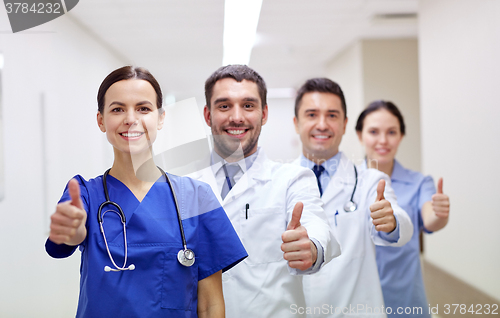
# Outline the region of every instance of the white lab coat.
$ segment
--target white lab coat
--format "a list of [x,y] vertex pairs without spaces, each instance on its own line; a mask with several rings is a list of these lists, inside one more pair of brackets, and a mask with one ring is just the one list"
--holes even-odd
[[[288,164],[282,164],[269,160],[261,149],[252,165],[230,191],[224,200],[221,200],[220,193],[211,166],[188,176],[208,183],[224,208],[249,255],[245,260],[223,274],[223,287],[227,318],[273,318],[304,317],[306,315],[293,315],[294,306],[305,306],[302,281],[303,275],[298,275],[296,270],[288,267],[287,261],[283,259],[281,235],[286,229],[296,202],[300,201],[304,203],[301,223],[307,230],[310,237],[315,239],[323,246],[325,263],[340,254],[340,248],[326,220],[314,175],[311,170]],[[246,217],[246,204],[249,204],[248,219]]]
[[[323,193],[322,197],[324,208],[335,236],[342,247],[342,255],[334,259],[315,275],[304,277],[304,289],[307,307],[310,313],[307,317],[386,317],[382,307],[384,303],[377,267],[375,253],[375,244],[389,246],[401,246],[409,241],[413,233],[413,225],[407,213],[397,205],[396,196],[390,185],[390,179],[386,174],[374,169],[358,170],[358,183],[353,200],[357,205],[357,210],[353,212],[344,212],[344,204],[350,200],[355,182],[354,164],[342,153],[336,172]],[[386,182],[384,196],[391,204],[397,219],[400,233],[399,240],[395,243],[391,243],[381,238],[375,229],[370,216],[369,206],[375,202],[377,184],[383,178]],[[300,158],[293,163],[300,165]],[[339,215],[335,216],[337,210]]]

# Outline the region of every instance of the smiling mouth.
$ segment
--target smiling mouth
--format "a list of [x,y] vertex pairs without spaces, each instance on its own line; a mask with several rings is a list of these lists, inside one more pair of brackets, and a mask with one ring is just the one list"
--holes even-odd
[[327,135],[312,135],[313,138],[317,139],[321,139],[325,140],[331,138],[331,136]]
[[249,129],[229,129],[225,130],[229,135],[238,136],[243,134]]
[[376,152],[380,154],[386,154],[390,152],[390,150],[388,149],[376,149]]
[[142,136],[145,133],[141,132],[127,132],[123,133],[120,133],[121,136],[128,138],[134,138]]

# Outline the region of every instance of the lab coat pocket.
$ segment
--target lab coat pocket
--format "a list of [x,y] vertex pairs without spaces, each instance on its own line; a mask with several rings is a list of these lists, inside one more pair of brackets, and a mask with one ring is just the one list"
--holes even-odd
[[192,299],[197,296],[197,287],[198,281],[197,279],[198,267],[196,262],[190,267],[183,266],[178,262],[176,253],[167,253],[163,270],[161,301],[161,307],[171,309],[189,311],[196,311],[197,309]]
[[282,241],[281,236],[285,229],[286,222],[285,217],[284,208],[279,206],[270,208],[248,209],[248,218],[246,218],[245,210],[243,210],[241,221],[241,231],[242,235],[241,240],[249,256],[244,262],[254,265],[259,264],[264,264],[279,261],[283,259],[283,253],[281,250],[281,245]]
[[342,247],[342,255],[344,259],[362,257],[364,254],[364,243],[366,239],[368,226],[366,223],[367,219],[364,213],[359,209],[352,212],[346,212],[343,210],[339,210],[339,213],[336,217],[336,235]]

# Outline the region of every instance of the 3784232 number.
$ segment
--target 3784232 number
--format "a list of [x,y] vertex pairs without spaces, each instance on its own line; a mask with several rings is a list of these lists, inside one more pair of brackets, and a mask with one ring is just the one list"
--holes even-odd
[[5,3],[6,10],[8,14],[13,13],[26,13],[31,12],[40,14],[47,13],[52,14],[50,13],[58,14],[62,13],[61,10],[61,3],[33,3],[30,8],[29,3]]
[[498,304],[483,304],[485,305],[480,304],[470,305],[468,309],[466,304],[444,304],[444,314],[468,314],[466,313],[473,314],[484,314],[488,315],[490,314],[495,315],[499,314],[498,310],[499,306]]

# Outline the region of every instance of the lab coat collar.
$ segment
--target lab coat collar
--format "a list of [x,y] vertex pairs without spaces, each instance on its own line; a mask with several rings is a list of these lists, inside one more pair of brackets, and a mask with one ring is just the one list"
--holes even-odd
[[[272,166],[265,153],[261,148],[259,148],[257,157],[250,168],[243,175],[227,195],[223,201],[219,191],[215,191],[218,187],[212,167],[210,166],[200,171],[190,174],[189,177],[200,180],[207,183],[212,187],[213,191],[220,202],[224,205],[236,199],[247,190],[252,188],[256,183],[257,181],[262,182],[267,182],[271,180],[272,172],[271,170]],[[214,164],[222,165],[219,162]]]
[[[342,152],[337,169],[336,173],[332,176],[330,181],[323,193],[322,199],[325,204],[347,191],[346,189],[350,189],[354,186],[355,180],[354,167],[353,163]],[[359,170],[358,172],[358,178],[359,176]]]
[[225,205],[232,201],[236,200],[243,194],[247,191],[253,188],[257,182],[268,182],[272,180],[272,174],[270,162],[267,157],[264,151],[259,147],[257,157],[250,167],[243,175],[240,179],[230,191],[222,202]]
[[[322,199],[325,204],[336,197],[344,192],[347,186],[348,189],[352,188],[355,182],[354,167],[353,163],[340,151],[340,157],[339,164],[335,173],[332,177],[326,189],[324,189]],[[299,165],[301,165],[300,156],[292,163]],[[358,176],[359,178],[360,171],[358,171]]]

